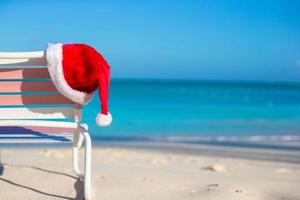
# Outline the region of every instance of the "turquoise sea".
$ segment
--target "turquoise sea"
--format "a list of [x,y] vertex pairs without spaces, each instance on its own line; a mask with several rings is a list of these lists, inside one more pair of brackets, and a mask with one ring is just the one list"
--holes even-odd
[[99,99],[96,94],[91,103],[84,108],[84,121],[88,123],[93,138],[97,140],[124,141],[140,140],[157,141],[203,143],[237,145],[288,146],[292,148],[299,148],[298,143],[300,139],[300,84],[294,83],[219,81],[188,81],[166,80],[112,80],[110,90],[110,111],[113,116],[113,122],[110,127],[100,128],[94,123],[95,115],[100,109]]

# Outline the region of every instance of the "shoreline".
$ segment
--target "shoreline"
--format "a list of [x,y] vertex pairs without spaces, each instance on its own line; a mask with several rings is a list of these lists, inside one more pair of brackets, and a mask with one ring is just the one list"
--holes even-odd
[[[138,150],[151,152],[183,155],[200,156],[243,159],[262,161],[280,162],[289,163],[300,164],[300,151],[296,150],[289,150],[266,148],[260,148],[248,147],[208,144],[175,143],[167,142],[139,141],[104,141],[94,140],[92,149],[113,148],[122,148],[139,151]],[[0,149],[52,149],[71,149],[71,144],[53,144],[18,144],[0,145]]]
[[200,144],[178,143],[170,143],[148,142],[100,142],[96,143],[96,149],[101,147],[110,148],[125,148],[133,150],[140,150],[173,154],[177,154],[198,156],[202,156],[230,158],[244,159],[265,161],[280,162],[286,162],[291,163],[300,164],[300,151],[281,150],[267,149],[259,149],[243,147],[225,146],[220,145]]

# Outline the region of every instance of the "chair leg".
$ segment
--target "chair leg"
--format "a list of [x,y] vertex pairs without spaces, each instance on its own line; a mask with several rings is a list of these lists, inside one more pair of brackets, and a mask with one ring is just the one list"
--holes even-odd
[[85,143],[85,152],[84,169],[84,192],[85,200],[91,200],[92,192],[92,184],[91,167],[91,139],[88,133],[89,132],[82,132],[83,137],[84,135]]
[[76,175],[80,178],[84,178],[84,176],[82,172],[80,172],[79,166],[78,161],[79,163],[79,155],[78,153],[81,146],[84,138],[83,137],[79,130],[76,130],[74,134],[73,143],[73,168]]
[[[80,133],[81,134],[85,142],[85,147],[84,166],[84,173],[80,172],[79,166],[78,163],[78,156],[79,158],[78,152],[81,146],[81,143],[83,140],[81,140],[80,145],[77,140],[76,142],[74,139],[73,150],[73,166],[74,170],[78,177],[83,178],[84,182],[84,194],[85,200],[91,200],[92,186],[91,167],[91,139],[88,133],[89,132],[84,131]],[[79,138],[79,136],[77,136],[73,138]]]
[[73,168],[76,175],[80,178],[84,178],[84,174],[81,172],[80,171],[78,162],[79,158],[79,156],[78,152],[80,147],[73,147]]

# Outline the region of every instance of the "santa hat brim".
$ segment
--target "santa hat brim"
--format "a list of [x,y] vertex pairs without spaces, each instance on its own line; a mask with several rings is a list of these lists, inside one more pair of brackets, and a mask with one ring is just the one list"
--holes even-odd
[[88,93],[76,90],[70,87],[66,80],[64,76],[63,69],[62,60],[63,62],[63,44],[59,43],[55,44],[48,44],[48,47],[46,51],[46,56],[48,69],[50,76],[50,77],[58,91],[63,95],[72,101],[76,103],[82,104],[86,104],[91,100],[93,95],[92,93]]

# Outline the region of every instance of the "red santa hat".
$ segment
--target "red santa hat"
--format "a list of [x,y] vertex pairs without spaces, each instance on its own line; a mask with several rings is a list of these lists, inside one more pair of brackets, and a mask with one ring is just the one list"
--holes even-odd
[[84,44],[64,44],[59,43],[55,44],[49,44],[46,53],[46,58],[47,60],[49,73],[52,80],[57,89],[60,93],[74,102],[80,104],[86,104],[91,100],[93,92],[99,87],[99,94],[101,102],[101,112],[97,114],[96,121],[99,126],[107,126],[112,122],[112,117],[108,110],[108,95],[110,79],[110,66],[102,56],[102,55],[93,48]]

